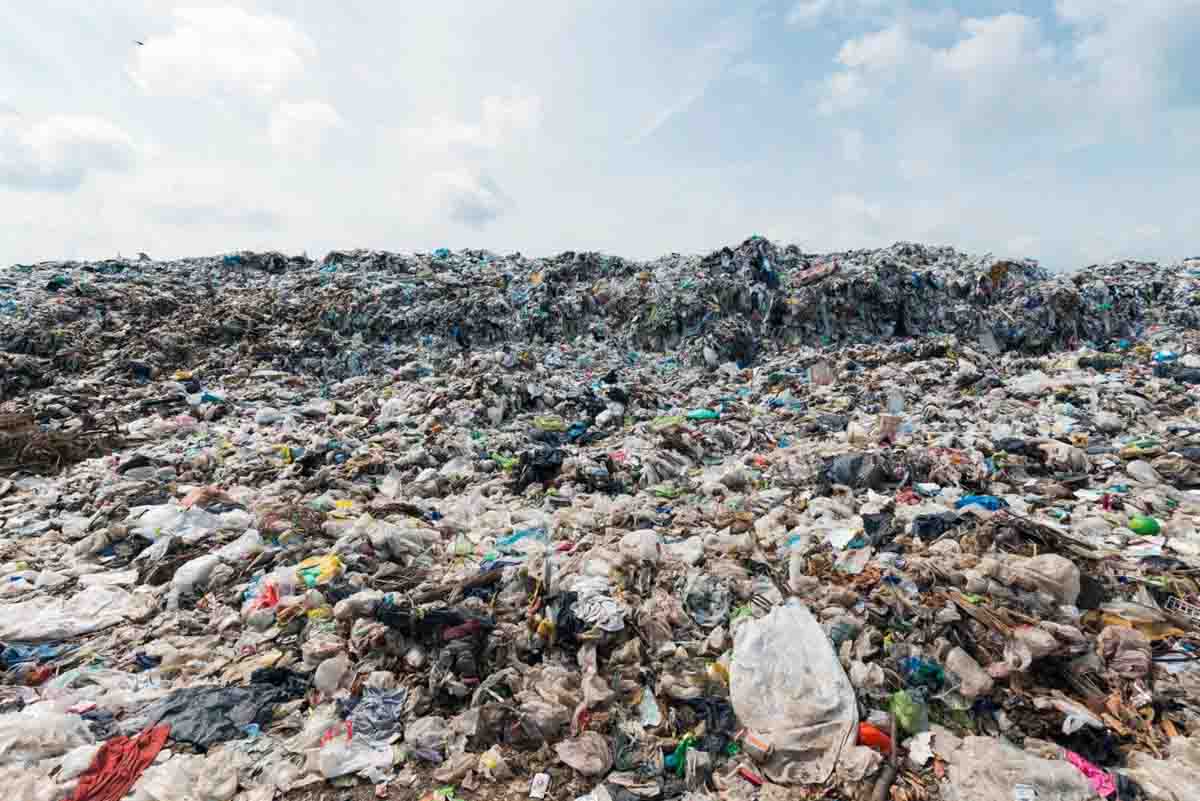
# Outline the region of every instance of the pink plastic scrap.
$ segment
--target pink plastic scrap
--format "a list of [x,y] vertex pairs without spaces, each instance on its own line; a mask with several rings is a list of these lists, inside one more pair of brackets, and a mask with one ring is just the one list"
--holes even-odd
[[1066,758],[1088,779],[1096,793],[1106,798],[1116,793],[1116,783],[1112,776],[1075,752],[1066,751]]

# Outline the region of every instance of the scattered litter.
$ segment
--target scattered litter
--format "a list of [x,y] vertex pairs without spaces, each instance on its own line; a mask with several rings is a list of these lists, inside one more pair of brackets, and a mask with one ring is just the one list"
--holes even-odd
[[449,801],[478,798],[672,799],[821,797],[1025,801],[1196,797],[1200,758],[1200,262],[1102,264],[1074,274],[917,244],[818,255],[756,237],[709,254],[639,262],[579,251],[542,259],[445,248],[418,254],[337,250],[319,261],[251,251],[163,263],[145,259],[15,265],[0,277],[0,777],[15,798],[86,801],[269,798],[335,792]]

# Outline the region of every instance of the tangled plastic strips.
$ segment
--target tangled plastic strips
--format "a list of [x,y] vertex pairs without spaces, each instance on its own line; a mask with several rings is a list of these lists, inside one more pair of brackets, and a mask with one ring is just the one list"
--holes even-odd
[[92,420],[92,428],[63,431],[50,431],[39,429],[31,415],[23,414],[0,415],[0,472],[22,469],[47,472],[54,472],[69,464],[111,452],[124,443],[124,436],[115,421],[97,422]]
[[1200,622],[1200,606],[1184,601],[1172,595],[1166,602],[1165,607],[1167,611],[1186,617],[1195,622]]

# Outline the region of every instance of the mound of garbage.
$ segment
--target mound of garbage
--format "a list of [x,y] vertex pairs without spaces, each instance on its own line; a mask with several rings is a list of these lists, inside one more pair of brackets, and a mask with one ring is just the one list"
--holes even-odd
[[1071,275],[920,244],[816,256],[755,238],[708,255],[636,262],[587,253],[539,259],[482,252],[333,252],[321,260],[244,252],[214,258],[20,264],[0,274],[0,770],[18,798],[40,801],[216,801],[322,797],[452,799],[946,799],[1194,799],[1200,775],[1200,344],[1200,262],[1101,265]]

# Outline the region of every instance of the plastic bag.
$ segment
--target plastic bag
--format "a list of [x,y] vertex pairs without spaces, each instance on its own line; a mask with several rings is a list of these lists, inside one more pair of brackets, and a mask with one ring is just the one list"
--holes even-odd
[[229,753],[220,752],[209,756],[179,754],[164,762],[150,766],[135,785],[132,795],[132,801],[229,801],[236,795],[238,788],[238,773]]
[[417,750],[433,750],[440,751],[444,750],[449,741],[449,726],[444,718],[437,716],[426,716],[409,723],[406,727],[404,742]]
[[602,776],[612,769],[613,757],[608,742],[604,736],[596,732],[588,731],[576,738],[562,741],[555,745],[555,750],[560,759],[570,767],[584,776],[591,777]]
[[97,753],[101,749],[101,744],[89,744],[76,747],[63,756],[58,779],[62,782],[77,778],[88,769]]
[[54,712],[49,709],[36,707],[22,712],[0,715],[0,764],[16,763],[21,764],[30,763],[65,754],[78,747],[91,744],[95,741],[85,721],[77,715]]
[[22,801],[58,801],[62,796],[59,787],[44,769],[37,766],[14,766],[0,767],[0,786],[4,787],[5,797]]
[[117,587],[92,586],[66,600],[44,597],[36,598],[16,604],[0,605],[0,642],[42,642],[52,640],[67,640],[121,623],[129,616],[136,616],[152,610],[153,599],[148,596],[136,595]]
[[214,554],[208,554],[191,560],[185,563],[177,569],[171,581],[171,589],[168,601],[168,609],[173,610],[178,609],[180,596],[195,594],[199,589],[206,587],[214,570],[221,562],[220,557]]
[[216,555],[225,563],[236,564],[246,561],[264,551],[265,545],[259,532],[253,528],[246,531],[237,539],[216,551]]
[[825,633],[806,606],[794,602],[773,609],[765,618],[746,622],[737,628],[730,681],[731,700],[740,723],[761,733],[776,749],[763,771],[778,783],[816,784],[825,782],[834,770],[840,752],[853,739],[858,723],[857,703],[853,689]]
[[893,694],[890,701],[890,711],[900,728],[909,734],[913,734],[925,731],[929,728],[928,705],[915,694],[904,689]]
[[1173,737],[1170,741],[1170,757],[1165,759],[1157,759],[1149,753],[1133,752],[1129,754],[1128,767],[1121,772],[1133,779],[1141,786],[1146,798],[1154,798],[1163,801],[1193,801],[1196,795],[1196,789],[1200,784],[1200,738]]
[[341,686],[350,670],[351,666],[348,656],[343,652],[334,657],[324,660],[317,669],[314,678],[314,684],[321,693],[327,696],[333,694]]
[[1034,788],[1037,799],[1054,799],[1058,801],[1089,801],[1095,798],[1090,782],[1067,761],[1043,759],[1032,755],[998,738],[971,736],[964,739],[961,746],[948,754],[947,782],[942,785],[944,801],[976,801],[1013,798],[1013,786],[1024,784]]
[[394,752],[391,746],[358,739],[349,740],[333,739],[322,747],[316,755],[317,770],[326,778],[333,778],[353,774],[362,774],[372,782],[377,784],[386,780],[387,774],[391,772],[394,759]]

